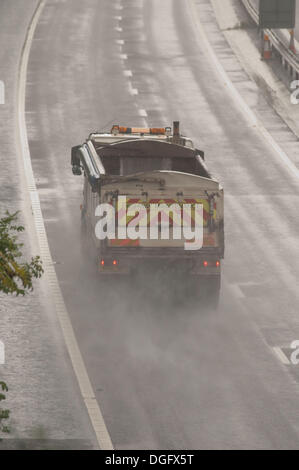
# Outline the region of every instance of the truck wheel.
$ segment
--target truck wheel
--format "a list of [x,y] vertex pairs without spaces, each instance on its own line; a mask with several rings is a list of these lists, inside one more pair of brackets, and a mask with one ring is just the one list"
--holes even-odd
[[87,225],[86,224],[85,217],[83,216],[82,215],[81,222],[80,240],[81,244],[81,251],[83,258],[90,258],[90,249],[88,239]]
[[205,296],[204,302],[207,308],[211,308],[211,309],[215,310],[218,308],[220,295],[221,283],[221,277],[219,276],[211,276],[207,281]]
[[196,297],[203,307],[207,309],[217,310],[219,302],[221,285],[221,276],[198,276],[196,283],[197,287],[196,292]]

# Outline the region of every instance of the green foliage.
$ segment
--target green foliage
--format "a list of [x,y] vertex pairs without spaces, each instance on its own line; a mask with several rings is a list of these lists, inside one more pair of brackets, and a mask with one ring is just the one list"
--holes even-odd
[[[11,214],[7,211],[5,217],[0,218],[0,293],[20,295],[24,295],[33,290],[33,280],[42,276],[43,270],[41,261],[39,256],[32,258],[30,262],[25,262],[21,260],[22,256],[22,250],[23,244],[18,241],[18,236],[25,228],[17,224],[18,213]],[[0,407],[0,433],[10,433],[9,427],[5,424],[9,418],[10,414],[9,410]],[[9,391],[5,382],[0,382],[0,402],[6,399],[5,393]]]
[[22,257],[22,250],[23,244],[18,242],[18,234],[24,231],[24,227],[17,224],[18,213],[12,214],[6,212],[6,216],[0,219],[0,292],[7,294],[25,295],[28,292],[33,290],[33,279],[42,277],[43,271],[42,264],[39,256],[32,258],[30,262],[23,262],[19,259]]
[[[4,421],[8,420],[10,415],[10,411],[6,409],[2,409],[0,406],[0,432],[7,433],[11,432],[10,431],[9,427],[4,424]],[[8,387],[7,386],[4,382],[0,382],[0,390],[1,388],[2,392],[6,392],[8,391]],[[5,395],[2,393],[0,393],[0,402],[6,399],[6,395]]]

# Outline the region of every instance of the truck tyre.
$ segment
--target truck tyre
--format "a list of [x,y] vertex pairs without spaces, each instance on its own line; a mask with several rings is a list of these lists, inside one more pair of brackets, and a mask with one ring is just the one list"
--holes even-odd
[[217,275],[212,276],[198,276],[196,283],[197,287],[196,294],[197,299],[200,303],[205,309],[217,310],[219,302],[221,285],[221,276]]
[[221,277],[217,275],[218,276],[209,276],[206,280],[206,287],[204,295],[204,303],[206,307],[215,310],[218,308],[219,300],[220,296],[221,282]]
[[88,238],[88,234],[86,222],[84,215],[82,213],[81,222],[80,239],[81,245],[81,249],[82,257],[85,259],[89,259],[90,257],[90,252]]

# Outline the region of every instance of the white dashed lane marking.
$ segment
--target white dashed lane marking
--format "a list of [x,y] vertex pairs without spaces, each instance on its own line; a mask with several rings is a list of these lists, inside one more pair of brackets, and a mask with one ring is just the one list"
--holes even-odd
[[139,109],[138,112],[139,116],[144,117],[148,117],[148,115],[146,111],[147,110],[141,109]]
[[138,89],[134,88],[132,84],[133,83],[129,81],[129,92],[132,96],[137,95],[138,95]]
[[290,365],[291,363],[285,354],[280,347],[273,347],[273,350],[276,355],[282,363],[282,364],[286,365]]

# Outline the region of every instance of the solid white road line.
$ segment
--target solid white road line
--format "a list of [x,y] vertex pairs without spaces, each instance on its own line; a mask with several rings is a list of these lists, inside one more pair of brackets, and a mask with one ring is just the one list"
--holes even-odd
[[290,365],[291,363],[285,354],[280,347],[273,347],[273,350],[279,359],[282,363],[282,364],[286,365]]
[[0,104],[3,105],[5,104],[5,86],[3,81],[1,79],[0,82]]
[[132,71],[130,70],[124,70],[124,72],[123,72],[125,77],[132,77],[133,75]]
[[187,0],[190,6],[190,10],[191,16],[196,28],[196,30],[199,34],[200,41],[205,47],[217,71],[221,77],[224,84],[230,92],[232,97],[238,105],[249,122],[252,126],[256,127],[259,132],[280,158],[289,171],[290,174],[297,179],[299,176],[299,170],[284,151],[280,147],[263,125],[237,90],[224,69],[212,47],[207,37],[206,33],[202,24],[196,7],[195,0]]
[[100,448],[104,450],[112,450],[113,446],[91,384],[73,329],[69,315],[67,311],[52,260],[43,218],[39,197],[35,182],[32,166],[28,140],[25,116],[25,100],[27,72],[29,56],[36,27],[41,14],[46,3],[46,0],[40,0],[29,27],[22,53],[19,70],[18,91],[18,135],[21,157],[23,161],[25,177],[26,177],[27,187],[30,197],[36,232],[40,247],[40,252],[47,282],[49,287],[50,295],[53,299],[57,314],[62,330],[65,342],[75,374],[77,378],[82,396],[90,417]]

